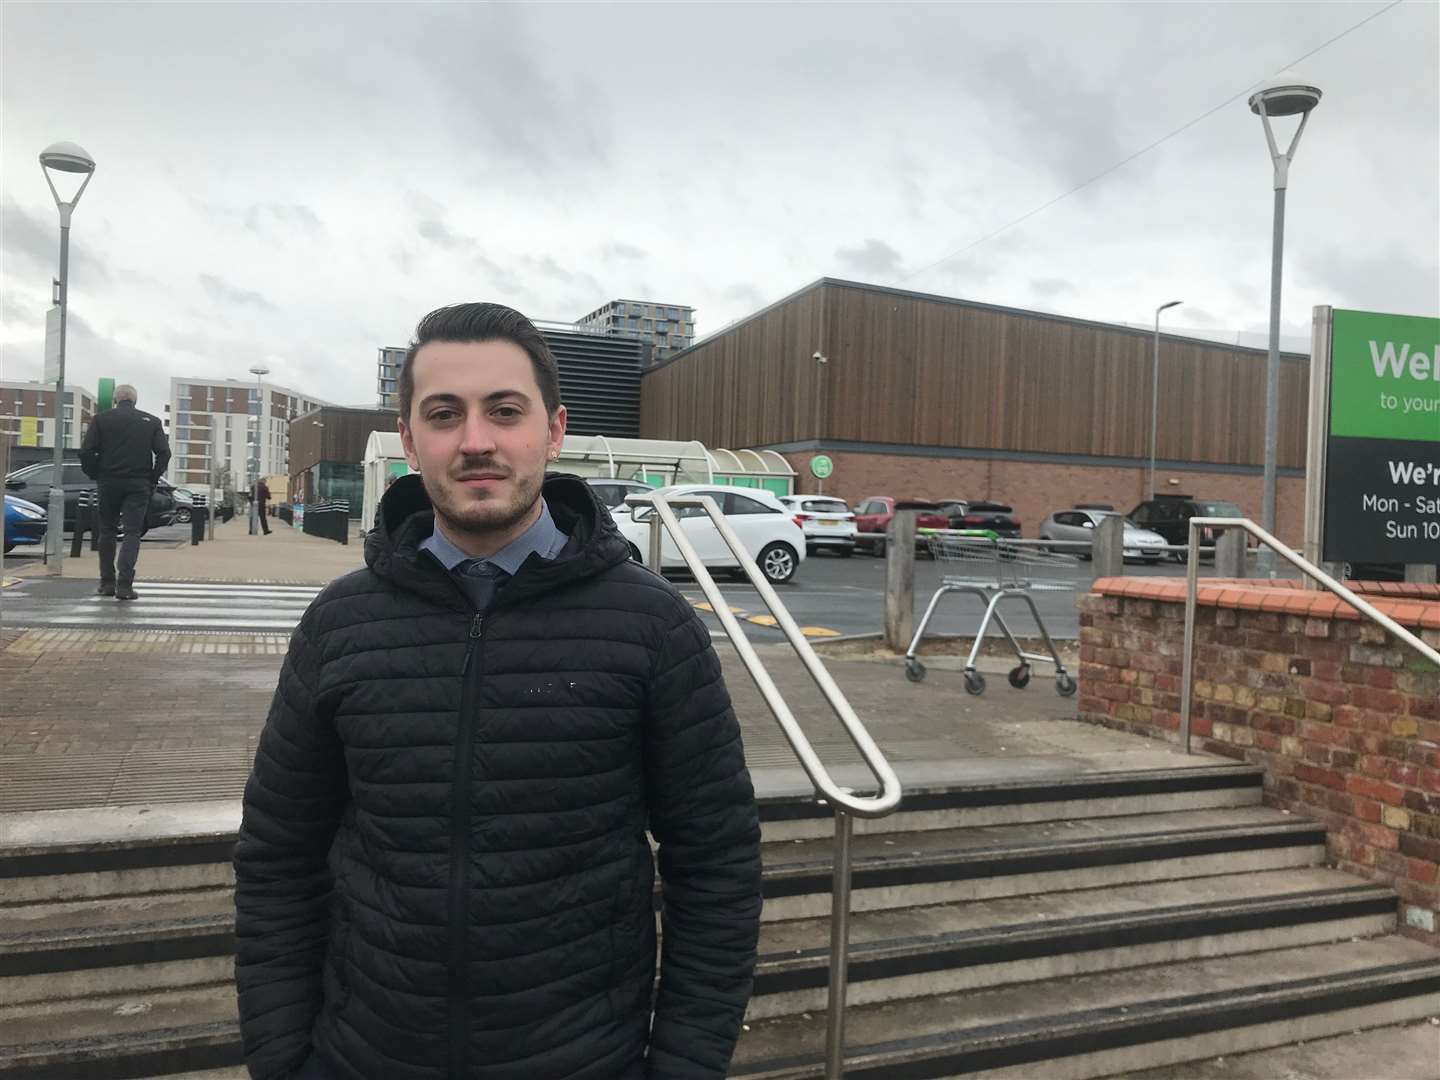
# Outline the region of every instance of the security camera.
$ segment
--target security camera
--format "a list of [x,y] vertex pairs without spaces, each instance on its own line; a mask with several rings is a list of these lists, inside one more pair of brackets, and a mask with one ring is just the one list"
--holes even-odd
[[813,354],[813,359],[821,363],[826,363],[827,359],[823,356],[821,352],[817,350]]

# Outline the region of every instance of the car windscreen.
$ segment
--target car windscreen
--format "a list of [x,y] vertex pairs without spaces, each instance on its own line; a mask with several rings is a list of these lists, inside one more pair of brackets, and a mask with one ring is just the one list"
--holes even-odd
[[1244,517],[1237,504],[1226,502],[1210,502],[1197,504],[1205,517]]

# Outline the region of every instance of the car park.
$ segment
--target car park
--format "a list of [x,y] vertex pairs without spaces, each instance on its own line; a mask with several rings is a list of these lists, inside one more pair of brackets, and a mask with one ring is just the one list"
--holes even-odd
[[7,554],[17,546],[42,544],[46,530],[46,511],[38,504],[6,493],[5,500],[4,537],[3,547]]
[[[12,472],[6,476],[6,493],[48,508],[49,491],[54,473],[53,463],[37,463]],[[97,493],[97,482],[85,475],[78,462],[65,460],[62,464],[62,485],[64,492],[64,516],[62,527],[65,532],[73,532],[80,498],[83,493]],[[145,525],[146,530],[171,525],[176,519],[176,502],[171,485],[162,479],[152,492],[147,510]]]
[[[790,582],[806,555],[805,535],[796,517],[775,495],[761,489],[740,489],[689,484],[650,489],[668,495],[707,495],[714,499],[720,512],[739,537],[745,549],[771,584]],[[706,568],[740,571],[738,561],[702,507],[684,506],[672,509],[683,532]],[[631,514],[615,516],[616,526],[631,546],[632,558],[642,562],[649,548],[652,507],[633,507]],[[685,570],[686,565],[670,535],[663,527],[661,568]]]
[[[897,510],[913,509],[919,511],[916,523],[918,529],[949,529],[949,517],[941,511],[941,503],[932,500],[898,499],[887,496],[871,496],[863,500],[856,506],[854,511],[857,534],[885,534]],[[878,556],[884,555],[887,542],[882,538],[872,539],[857,535],[856,548]],[[923,540],[917,537],[917,548],[923,544]]]
[[[1189,540],[1189,523],[1192,517],[1211,517],[1244,518],[1245,514],[1237,504],[1229,501],[1202,499],[1186,494],[1164,494],[1140,503],[1126,516],[1130,521],[1163,537],[1168,544],[1187,545]],[[1213,545],[1217,538],[1214,529],[1201,529],[1200,544]],[[1185,561],[1184,553],[1176,553],[1176,561]]]
[[807,555],[813,556],[819,551],[831,551],[842,557],[852,557],[856,543],[856,516],[842,499],[820,495],[793,495],[780,497],[780,501],[795,514],[799,520],[805,536]]
[[[1118,517],[1118,513],[1109,507],[1080,506],[1072,509],[1055,511],[1043,520],[1039,529],[1039,537],[1043,540],[1092,543],[1095,531],[1107,517]],[[1163,536],[1125,519],[1123,531],[1123,557],[1153,565],[1163,558],[1166,541]],[[1092,557],[1091,549],[1066,545],[1050,549],[1063,554],[1074,554],[1085,561]]]

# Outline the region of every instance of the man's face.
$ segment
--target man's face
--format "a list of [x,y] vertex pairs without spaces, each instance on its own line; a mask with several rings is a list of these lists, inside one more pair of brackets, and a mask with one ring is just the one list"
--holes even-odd
[[533,521],[546,466],[552,452],[559,453],[565,432],[566,412],[562,406],[552,418],[547,414],[528,353],[508,340],[476,343],[430,342],[420,348],[413,363],[414,391],[409,415],[398,424],[409,465],[419,472],[436,513],[454,537],[493,552],[521,533]]

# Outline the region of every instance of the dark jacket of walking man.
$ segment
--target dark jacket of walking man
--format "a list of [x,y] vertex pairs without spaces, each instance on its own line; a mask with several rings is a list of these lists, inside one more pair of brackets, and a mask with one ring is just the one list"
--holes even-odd
[[[581,479],[544,472],[561,449],[566,421],[554,358],[536,328],[519,313],[494,304],[462,304],[422,319],[399,376],[400,435],[412,469],[386,491],[365,551],[367,566],[332,583],[314,601],[294,633],[248,783],[235,859],[238,1005],[246,1060],[254,1078],[335,1077],[356,1080],[715,1080],[725,1076],[750,994],[761,906],[758,819],[738,726],[706,628],[676,588],[634,561],[605,509]],[[647,828],[657,842],[663,898],[661,963],[656,991],[654,869]]]
[[270,534],[267,518],[267,506],[272,497],[270,490],[264,479],[261,478],[257,480],[254,494],[256,501],[258,521],[264,535]]
[[[134,386],[122,385],[115,389],[114,407],[97,414],[90,423],[80,454],[81,467],[87,476],[97,481],[99,504],[98,548],[100,577],[98,593],[122,600],[137,599],[133,581],[150,498],[172,455],[160,419],[136,408],[137,395]],[[116,563],[117,529],[123,524],[124,537]]]

